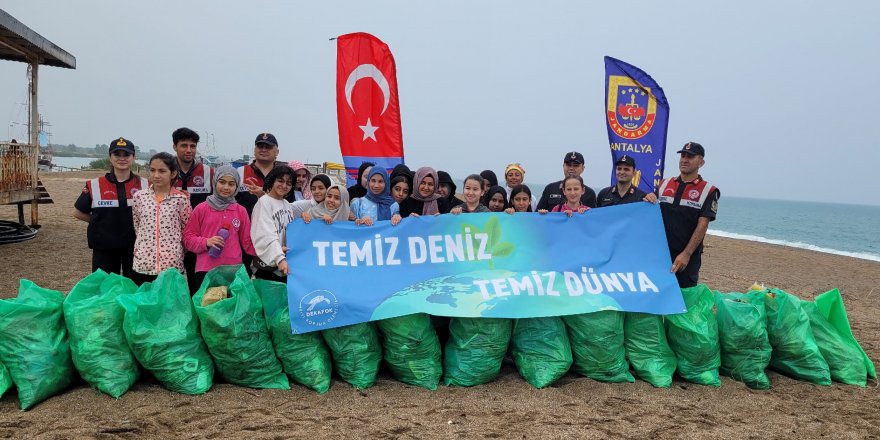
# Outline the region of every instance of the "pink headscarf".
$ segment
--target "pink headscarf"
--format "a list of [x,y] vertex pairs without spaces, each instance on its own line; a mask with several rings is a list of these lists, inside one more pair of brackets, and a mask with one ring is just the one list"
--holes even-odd
[[[416,200],[423,202],[423,206],[422,215],[432,215],[440,213],[437,201],[441,196],[436,190],[439,186],[439,181],[438,174],[432,167],[421,167],[416,171],[413,182],[414,187],[411,193],[411,197]],[[423,179],[428,176],[432,176],[435,186],[435,192],[427,197],[422,197],[419,193],[418,189]]]
[[[293,169],[294,173],[300,169],[306,169],[306,177],[304,185],[301,191],[304,200],[311,200],[312,196],[310,188],[311,174],[308,168],[300,161],[295,160],[289,162],[289,166]],[[294,184],[295,187],[295,181]]]

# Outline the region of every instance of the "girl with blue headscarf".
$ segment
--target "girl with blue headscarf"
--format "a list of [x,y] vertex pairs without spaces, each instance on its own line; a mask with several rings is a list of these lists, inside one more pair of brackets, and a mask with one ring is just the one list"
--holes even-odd
[[390,188],[387,170],[380,166],[374,166],[369,172],[366,181],[366,192],[365,196],[354,200],[351,205],[351,210],[357,225],[364,225],[368,226],[372,225],[374,221],[380,221],[391,220],[392,224],[396,225],[400,220],[399,208],[398,204],[390,194]]

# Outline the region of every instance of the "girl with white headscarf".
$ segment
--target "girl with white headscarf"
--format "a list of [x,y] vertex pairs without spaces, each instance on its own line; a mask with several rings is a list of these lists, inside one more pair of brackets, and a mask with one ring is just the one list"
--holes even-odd
[[350,213],[349,198],[349,194],[346,188],[337,184],[333,184],[327,190],[324,200],[311,208],[302,214],[304,222],[309,223],[312,218],[322,219],[326,224],[331,224],[335,221],[348,221]]

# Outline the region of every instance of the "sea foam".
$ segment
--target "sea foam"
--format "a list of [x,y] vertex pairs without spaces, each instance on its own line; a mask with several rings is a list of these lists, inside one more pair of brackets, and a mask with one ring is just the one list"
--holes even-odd
[[707,231],[708,234],[727,238],[752,241],[791,247],[809,250],[825,253],[850,257],[872,261],[880,262],[880,255],[870,253],[858,252],[851,252],[822,247],[807,243],[782,240],[763,237],[754,235],[743,234],[711,229]]

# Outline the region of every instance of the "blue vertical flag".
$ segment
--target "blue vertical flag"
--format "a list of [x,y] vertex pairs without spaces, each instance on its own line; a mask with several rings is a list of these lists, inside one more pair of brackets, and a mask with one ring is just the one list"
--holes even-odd
[[663,178],[663,173],[669,113],[669,106],[662,88],[644,71],[634,66],[606,55],[605,59],[606,85],[605,91],[606,109],[606,120],[612,160],[611,185],[616,184],[614,163],[624,155],[632,157],[636,164],[636,173],[633,180],[642,191],[653,192]]

